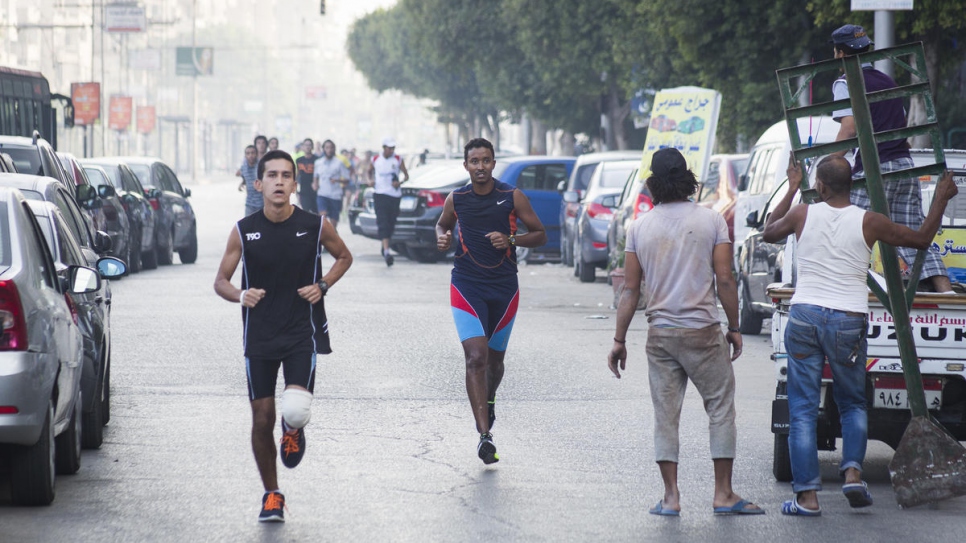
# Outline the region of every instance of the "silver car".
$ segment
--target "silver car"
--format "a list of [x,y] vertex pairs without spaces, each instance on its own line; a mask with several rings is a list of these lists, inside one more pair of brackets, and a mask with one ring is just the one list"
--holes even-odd
[[65,292],[94,292],[101,285],[97,271],[86,267],[72,266],[64,271],[66,281],[62,282],[38,224],[19,190],[0,186],[0,335],[0,444],[10,445],[3,450],[9,469],[11,494],[14,502],[23,505],[46,505],[53,501],[55,473],[73,473],[79,468],[81,427],[80,408],[80,384],[83,356],[81,334]]
[[609,261],[608,240],[608,229],[622,191],[631,173],[636,171],[640,165],[640,159],[628,160],[600,162],[590,179],[576,214],[575,231],[573,243],[574,267],[574,275],[579,277],[581,282],[594,282],[597,268],[605,269]]

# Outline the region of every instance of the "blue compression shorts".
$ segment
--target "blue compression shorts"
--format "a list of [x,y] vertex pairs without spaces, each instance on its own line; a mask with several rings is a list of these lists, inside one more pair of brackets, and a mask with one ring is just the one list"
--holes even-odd
[[481,284],[459,279],[453,277],[450,290],[451,307],[458,334],[461,342],[474,337],[487,337],[489,348],[498,351],[506,350],[515,319],[519,300],[519,289],[516,281],[509,281],[504,284]]

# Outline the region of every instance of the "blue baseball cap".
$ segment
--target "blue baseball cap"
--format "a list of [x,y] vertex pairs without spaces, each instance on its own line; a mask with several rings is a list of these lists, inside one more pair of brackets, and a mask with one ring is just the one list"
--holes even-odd
[[861,49],[873,44],[872,40],[869,38],[863,27],[851,24],[847,24],[833,31],[831,38],[831,42],[836,45],[845,46],[851,49]]

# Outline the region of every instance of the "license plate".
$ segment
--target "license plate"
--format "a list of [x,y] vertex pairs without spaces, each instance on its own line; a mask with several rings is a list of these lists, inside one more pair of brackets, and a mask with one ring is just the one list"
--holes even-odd
[[[909,409],[908,396],[903,376],[874,377],[873,402],[873,408],[896,409]],[[927,408],[932,410],[939,409],[942,404],[942,383],[940,379],[932,378],[923,378],[923,385]]]
[[400,211],[413,211],[416,209],[418,201],[416,196],[403,196],[400,203]]

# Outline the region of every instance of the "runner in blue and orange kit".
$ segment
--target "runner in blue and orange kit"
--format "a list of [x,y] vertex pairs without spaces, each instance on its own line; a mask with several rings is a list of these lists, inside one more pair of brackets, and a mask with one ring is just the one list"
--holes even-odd
[[[464,147],[464,166],[470,175],[471,183],[454,191],[447,197],[442,214],[436,226],[438,251],[447,251],[453,242],[453,228],[459,225],[459,237],[451,282],[450,297],[455,324],[464,349],[466,364],[466,388],[480,436],[478,455],[487,465],[499,460],[490,432],[495,418],[495,395],[504,375],[504,357],[515,318],[519,297],[515,246],[534,248],[547,243],[545,230],[526,196],[514,187],[493,178],[492,173],[496,163],[492,144],[484,138],[470,140]],[[517,219],[526,227],[527,233],[516,236]]]

